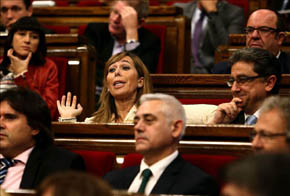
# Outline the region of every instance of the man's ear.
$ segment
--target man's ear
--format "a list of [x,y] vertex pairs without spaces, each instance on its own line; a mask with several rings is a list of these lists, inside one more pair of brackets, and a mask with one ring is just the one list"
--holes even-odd
[[31,132],[32,135],[34,136],[38,134],[39,134],[40,131],[37,129],[33,129]]
[[286,37],[286,36],[285,32],[279,32],[277,36],[278,40],[278,44],[281,46],[282,45],[284,40]]
[[265,82],[265,90],[268,92],[270,92],[274,87],[277,81],[277,77],[274,75],[272,75],[268,77]]
[[182,133],[183,122],[182,120],[178,120],[174,122],[172,126],[172,137],[176,139],[180,138],[180,137]]
[[29,11],[28,16],[32,16],[33,12],[33,9],[32,4],[28,9],[28,13]]

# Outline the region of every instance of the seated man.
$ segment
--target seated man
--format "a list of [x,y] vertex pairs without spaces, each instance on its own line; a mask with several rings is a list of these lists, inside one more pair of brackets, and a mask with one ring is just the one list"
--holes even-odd
[[143,61],[150,73],[155,73],[157,67],[160,50],[160,39],[151,32],[141,27],[145,18],[148,14],[149,8],[149,0],[138,0],[134,1],[126,0],[115,0],[117,1],[112,1],[111,12],[107,23],[90,23],[85,31],[85,35],[91,44],[96,48],[99,60],[101,61],[97,68],[97,95],[100,94],[103,81],[104,67],[106,61],[112,56],[125,50],[135,53]]
[[[250,16],[247,23],[247,27],[245,28],[246,38],[246,47],[251,48],[262,48],[270,52],[278,58],[281,68],[281,73],[288,74],[290,73],[290,54],[285,52],[281,51],[281,46],[285,38],[285,29],[282,17],[273,11],[265,9],[260,9],[253,12]],[[212,73],[217,74],[229,74],[231,69],[231,68],[228,62],[222,62],[217,64],[216,64],[212,70]]]
[[266,50],[258,48],[247,48],[236,51],[230,58],[231,76],[227,83],[231,90],[233,97],[232,101],[228,103],[224,103],[219,105],[211,122],[211,124],[255,124],[260,115],[260,108],[264,100],[269,96],[274,94],[278,94],[281,76],[279,63],[276,57]]
[[106,175],[105,178],[115,189],[125,189],[131,192],[135,192],[149,194],[171,194],[194,195],[198,194],[207,195],[212,195],[216,193],[217,187],[212,178],[193,165],[185,161],[178,152],[177,148],[180,140],[184,134],[186,121],[185,112],[180,102],[172,96],[163,94],[144,94],[140,100],[140,105],[134,119],[135,146],[136,152],[141,153],[144,157],[140,166],[135,166],[112,172]]
[[290,131],[290,99],[287,97],[283,97],[273,96],[268,98],[267,98],[261,107],[260,111],[260,116],[254,129],[250,134],[250,138],[252,142],[252,146],[255,151],[261,151],[259,150],[268,151],[284,151],[289,149],[286,142],[286,134],[289,129]]
[[239,160],[234,163],[230,164],[223,173],[222,178],[224,185],[221,192],[221,196],[286,196],[290,195],[289,183],[290,175],[289,164],[290,166],[290,157],[289,153],[281,154],[269,154],[263,153],[261,154],[257,154],[254,156],[249,157],[243,160]]
[[66,150],[57,148],[53,144],[53,140],[51,128],[51,121],[50,112],[46,103],[41,97],[40,95],[30,90],[19,87],[13,88],[1,93],[0,100],[0,165],[0,184],[3,189],[33,189],[47,176],[57,171],[62,171],[71,169],[80,170],[84,170],[85,168],[83,160],[80,156]]
[[219,45],[224,45],[228,43],[228,35],[232,33],[243,33],[244,22],[245,22],[243,9],[231,4],[226,1],[222,0],[194,0],[187,3],[177,3],[173,5],[183,8],[183,12],[186,17],[191,21],[191,66],[191,73],[210,73],[211,68],[214,66],[214,55],[216,50]]

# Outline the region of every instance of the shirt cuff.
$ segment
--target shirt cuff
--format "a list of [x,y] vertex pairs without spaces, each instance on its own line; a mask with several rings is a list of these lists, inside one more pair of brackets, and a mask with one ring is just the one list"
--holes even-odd
[[23,76],[21,77],[25,78],[25,73],[29,70],[26,70],[18,74],[13,74],[14,78],[16,78],[20,76]]
[[77,122],[77,121],[76,117],[69,118],[65,118],[59,117],[58,120],[58,122]]
[[135,42],[130,42],[125,44],[125,50],[127,51],[131,51],[137,48],[140,44],[141,43],[137,41]]

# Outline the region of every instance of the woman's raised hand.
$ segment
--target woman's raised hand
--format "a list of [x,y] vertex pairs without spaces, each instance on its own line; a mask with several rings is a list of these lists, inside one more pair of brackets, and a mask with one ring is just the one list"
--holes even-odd
[[77,116],[80,115],[83,109],[81,105],[79,104],[77,104],[77,96],[73,96],[73,99],[71,99],[71,93],[69,92],[68,91],[67,96],[63,95],[61,101],[57,100],[57,106],[59,113],[62,118],[72,118]]

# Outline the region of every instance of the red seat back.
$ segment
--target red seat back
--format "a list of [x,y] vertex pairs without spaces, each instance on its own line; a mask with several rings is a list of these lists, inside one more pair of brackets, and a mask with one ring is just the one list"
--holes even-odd
[[78,2],[77,5],[77,6],[81,7],[96,6],[101,6],[105,4],[96,0],[82,0]]
[[85,31],[87,27],[87,25],[80,25],[78,28],[78,35],[84,35]]
[[165,39],[167,27],[165,25],[153,24],[146,24],[142,26],[147,29],[160,38],[160,51],[159,58],[158,62],[157,69],[156,73],[163,73],[163,64],[165,43]]
[[66,0],[53,0],[55,1],[55,5],[58,6],[69,6],[69,2]]
[[70,28],[69,26],[57,25],[44,25],[45,28],[52,30],[56,33],[59,34],[69,34],[70,32]]
[[73,152],[78,154],[81,155],[84,160],[86,167],[86,171],[96,176],[103,177],[105,174],[113,169],[115,163],[116,157],[115,153],[111,152],[94,151],[84,150],[73,150]]
[[179,99],[179,101],[183,104],[209,104],[218,105],[222,103],[226,103],[231,101],[231,99]]

